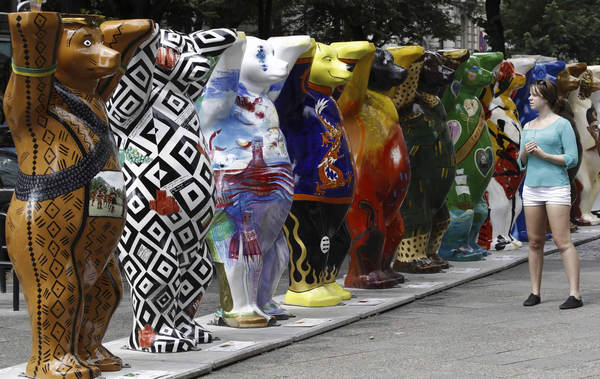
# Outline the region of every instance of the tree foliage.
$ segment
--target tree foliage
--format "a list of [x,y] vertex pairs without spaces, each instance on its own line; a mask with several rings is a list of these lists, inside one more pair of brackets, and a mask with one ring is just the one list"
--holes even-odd
[[370,40],[379,45],[393,41],[403,43],[420,43],[427,36],[443,39],[452,39],[459,33],[459,25],[452,23],[448,14],[449,7],[454,5],[473,9],[477,0],[433,0],[423,1],[401,0],[128,0],[48,0],[43,9],[71,12],[99,13],[111,18],[129,18],[138,17],[151,18],[170,28],[186,32],[211,27],[236,27],[263,38],[275,35],[308,34],[320,41],[327,42],[349,40]]
[[576,60],[590,64],[600,63],[600,45],[597,41],[600,34],[600,16],[597,11],[599,5],[597,0],[504,0],[502,6],[502,21],[505,27],[505,33],[508,49],[511,53],[528,54],[538,54],[557,57],[563,60]]
[[408,43],[421,43],[424,36],[430,36],[442,39],[452,39],[459,32],[459,25],[453,24],[448,16],[448,6],[457,4],[465,6],[475,3],[470,1],[466,2],[447,0],[414,1],[408,0],[305,0],[303,1],[291,1],[283,10],[283,19],[290,20],[286,24],[285,33],[290,34],[308,34],[323,42],[357,40],[369,40],[379,45],[392,41]]

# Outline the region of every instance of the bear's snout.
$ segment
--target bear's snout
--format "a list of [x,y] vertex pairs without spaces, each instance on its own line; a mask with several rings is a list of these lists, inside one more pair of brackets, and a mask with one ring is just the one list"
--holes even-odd
[[113,68],[117,68],[121,63],[121,56],[119,52],[105,46],[103,46],[98,48],[98,66],[101,68],[106,68],[108,69]]

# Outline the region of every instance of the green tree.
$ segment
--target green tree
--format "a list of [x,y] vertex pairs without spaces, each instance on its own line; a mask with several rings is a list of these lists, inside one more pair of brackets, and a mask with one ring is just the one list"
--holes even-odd
[[393,41],[407,43],[421,43],[424,36],[430,36],[442,39],[451,39],[459,32],[459,26],[451,22],[447,10],[449,6],[456,5],[473,7],[474,1],[444,0],[415,1],[407,0],[305,0],[288,2],[282,10],[282,17],[285,22],[282,31],[287,34],[296,34],[301,33],[308,34],[323,42],[358,40],[369,40],[379,45]]
[[600,63],[600,46],[597,42],[600,31],[600,18],[597,13],[598,5],[598,0],[531,0],[527,1],[515,0],[504,0],[501,8],[502,14],[502,22],[505,27],[505,35],[509,52],[515,54],[538,54],[556,57],[563,60],[576,60],[590,64]]
[[128,1],[110,0],[49,0],[43,9],[73,12],[99,13],[111,18],[151,18],[165,26],[185,32],[211,27],[230,27],[239,28],[264,39],[274,35],[308,34],[323,42],[350,40],[370,40],[379,45],[392,41],[403,43],[420,43],[425,35],[444,39],[452,39],[459,32],[459,25],[453,24],[448,16],[448,7],[455,5],[472,10],[476,4],[476,0],[432,0],[415,2],[411,0],[132,0]]

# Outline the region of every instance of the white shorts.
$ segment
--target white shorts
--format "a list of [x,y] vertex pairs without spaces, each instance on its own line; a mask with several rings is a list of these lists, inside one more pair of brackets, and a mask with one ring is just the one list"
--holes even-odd
[[547,204],[566,205],[571,206],[571,189],[569,185],[563,186],[553,186],[549,187],[545,186],[537,187],[531,187],[524,185],[522,194],[523,206],[538,206]]

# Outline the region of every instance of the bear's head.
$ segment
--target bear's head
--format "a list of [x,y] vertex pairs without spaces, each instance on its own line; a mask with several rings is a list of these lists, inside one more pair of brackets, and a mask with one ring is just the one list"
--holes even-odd
[[503,61],[500,65],[498,71],[496,82],[494,88],[494,92],[495,96],[505,95],[503,94],[509,95],[515,90],[525,85],[526,79],[525,75],[516,72],[515,67],[513,63],[509,61]]
[[443,55],[437,52],[430,51],[426,51],[424,57],[424,66],[420,76],[419,89],[427,93],[435,95],[440,95],[444,88],[451,83],[454,78],[455,68],[448,65],[446,65],[446,60]]
[[600,82],[591,69],[586,69],[579,77],[579,91],[578,95],[581,100],[588,98],[590,98],[592,94],[600,90]]
[[354,41],[350,42],[342,42],[329,45],[317,43],[315,54],[309,77],[309,82],[315,85],[331,89],[334,89],[348,82],[351,78],[353,65],[362,57],[370,51],[372,51],[369,42],[365,41]]
[[247,37],[246,45],[240,71],[240,88],[243,93],[244,89],[255,95],[261,95],[272,89],[272,85],[277,83],[281,85],[288,75],[291,68],[296,60],[310,45],[310,37],[306,36],[292,36],[288,37],[275,37],[264,40],[253,37]]
[[513,65],[514,69],[515,72],[524,76],[526,76],[529,71],[535,66],[535,59],[531,58],[511,58],[507,60]]
[[575,63],[566,65],[565,69],[560,72],[556,75],[556,82],[558,87],[559,97],[566,97],[572,91],[576,90],[579,86],[580,82],[578,77],[585,71],[587,67],[587,63]]
[[406,69],[394,63],[394,58],[390,51],[380,48],[376,48],[369,76],[368,87],[371,90],[379,92],[384,92],[389,91],[392,87],[400,85],[406,80],[408,73]]
[[536,63],[535,67],[531,71],[531,81],[534,82],[538,80],[549,79],[556,82],[558,74],[562,72],[566,68],[565,62],[561,61],[550,61],[548,62],[540,62]]
[[104,45],[104,37],[101,30],[97,25],[102,17],[82,15],[81,17],[63,17],[63,28],[57,50],[57,66],[55,75],[58,80],[70,87],[88,93],[92,93],[96,91],[99,79],[115,74],[119,69],[121,62],[120,53]]
[[420,46],[404,46],[402,47],[392,47],[387,49],[392,53],[394,59],[394,63],[406,69],[408,72],[406,80],[400,85],[392,89],[388,94],[392,99],[397,109],[401,109],[413,103],[416,97],[420,74],[423,68],[424,62],[423,63],[424,48]]
[[459,82],[461,88],[457,92],[453,83],[452,90],[456,97],[462,88],[472,92],[473,95],[478,96],[483,88],[494,81],[494,74],[489,70],[483,67],[491,67],[492,69],[503,59],[499,59],[494,65],[495,59],[473,55],[457,69],[454,83]]
[[[591,93],[590,98],[592,102],[592,105],[598,114],[600,114],[600,90],[596,90]],[[588,66],[588,70],[592,73],[594,83],[600,83],[600,65],[595,65],[591,66]]]

